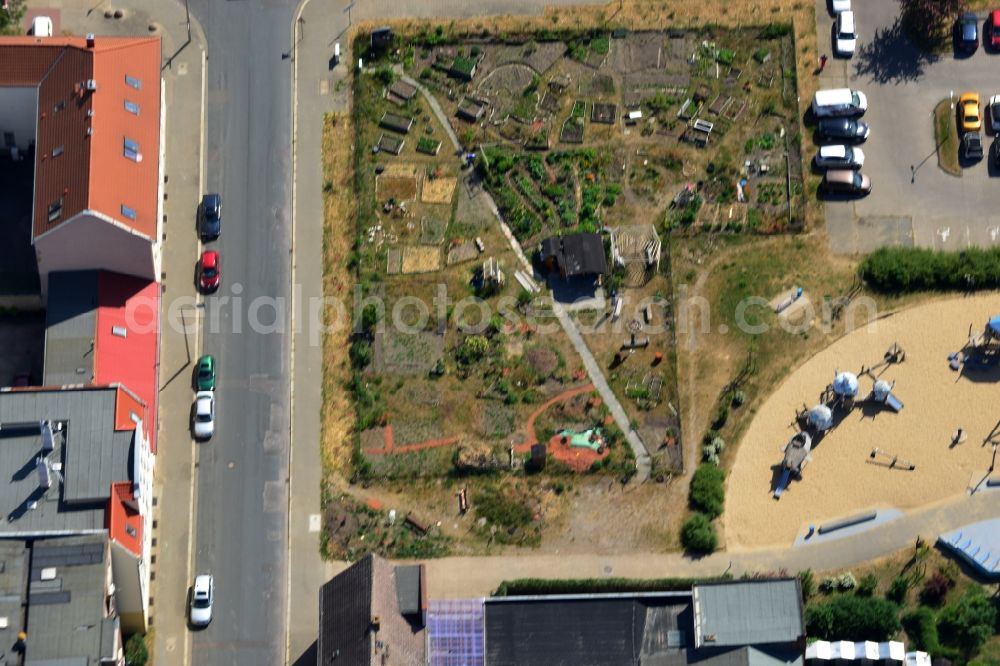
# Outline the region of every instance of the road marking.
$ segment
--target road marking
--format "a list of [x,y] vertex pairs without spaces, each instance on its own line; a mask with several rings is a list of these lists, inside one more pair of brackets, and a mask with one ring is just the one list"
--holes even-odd
[[318,533],[321,529],[321,514],[310,514],[309,517],[309,529],[308,527],[310,533]]

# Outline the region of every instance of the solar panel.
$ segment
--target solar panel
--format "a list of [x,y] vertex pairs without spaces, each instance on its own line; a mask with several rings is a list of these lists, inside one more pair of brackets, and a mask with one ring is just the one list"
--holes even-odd
[[482,599],[462,599],[458,600],[430,600],[427,615],[428,651],[428,661],[431,666],[483,666],[485,662],[485,638],[484,607]]

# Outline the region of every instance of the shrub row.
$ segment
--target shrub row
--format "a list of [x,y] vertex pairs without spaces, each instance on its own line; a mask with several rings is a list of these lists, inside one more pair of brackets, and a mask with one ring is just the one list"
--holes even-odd
[[637,579],[627,578],[571,579],[552,579],[525,578],[502,582],[492,596],[510,596],[570,594],[653,592],[680,591],[688,591],[696,584],[708,583],[729,580],[729,575],[720,577]]
[[883,292],[896,293],[936,290],[969,290],[990,289],[1000,287],[1000,248],[971,248],[958,252],[941,252],[928,249],[892,247],[879,249],[866,257],[859,267],[860,275],[872,289]]

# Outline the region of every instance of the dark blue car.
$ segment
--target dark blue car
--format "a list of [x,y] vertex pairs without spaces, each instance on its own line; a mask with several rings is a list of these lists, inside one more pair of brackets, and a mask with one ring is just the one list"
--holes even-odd
[[974,53],[977,49],[979,44],[978,31],[978,17],[973,13],[965,13],[960,16],[956,28],[956,44],[957,50],[967,53]]
[[202,201],[199,211],[199,234],[203,240],[213,240],[218,238],[221,233],[221,195],[213,193],[204,195]]

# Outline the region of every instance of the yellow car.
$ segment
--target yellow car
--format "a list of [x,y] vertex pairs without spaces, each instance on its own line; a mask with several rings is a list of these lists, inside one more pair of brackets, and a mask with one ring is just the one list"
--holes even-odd
[[962,133],[969,132],[977,132],[981,129],[982,123],[982,119],[979,102],[980,100],[978,93],[970,92],[961,95],[958,104],[958,110],[959,128]]

